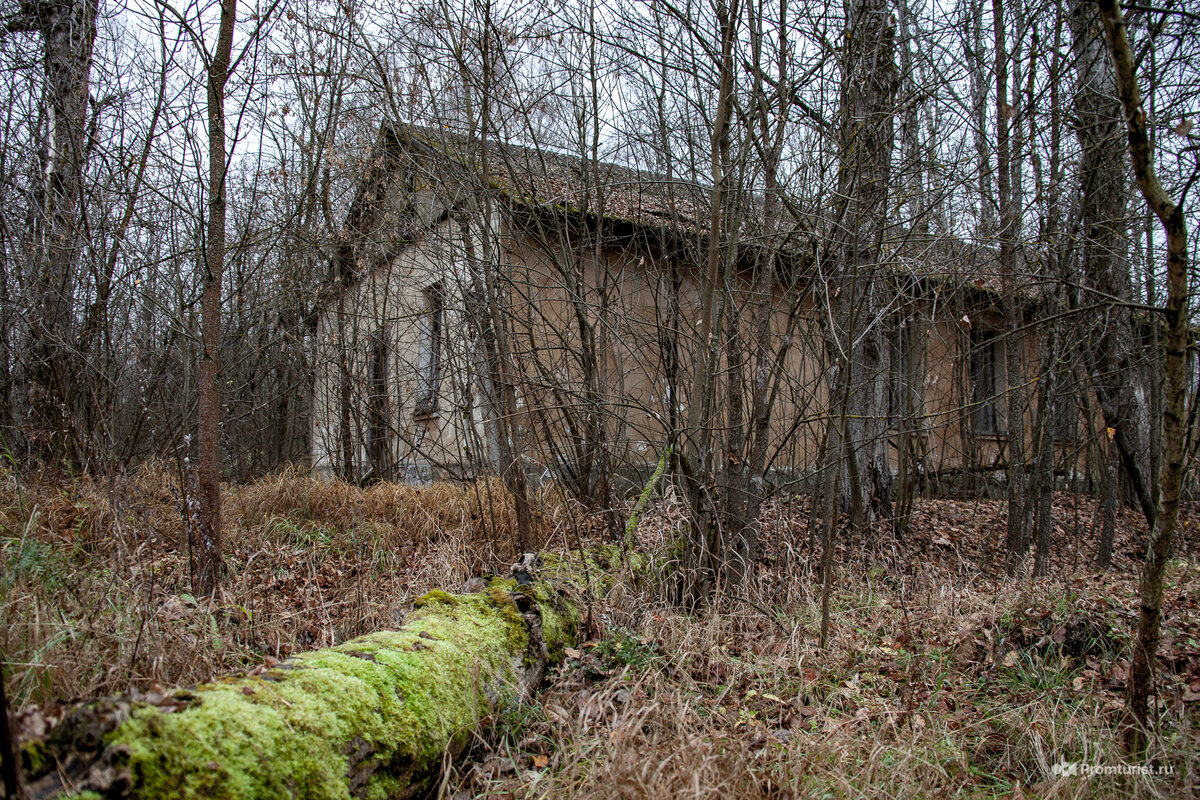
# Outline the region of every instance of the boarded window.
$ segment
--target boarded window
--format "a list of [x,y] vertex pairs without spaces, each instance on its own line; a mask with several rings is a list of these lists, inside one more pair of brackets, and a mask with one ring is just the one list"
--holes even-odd
[[994,331],[971,331],[971,364],[973,415],[974,430],[978,433],[987,434],[1000,434],[997,399],[999,394],[997,384],[997,339]]
[[414,410],[416,416],[431,416],[437,412],[441,375],[441,359],[444,301],[444,295],[441,284],[434,284],[423,291],[424,306],[418,316],[417,385],[417,397]]
[[888,418],[889,428],[899,428],[902,421],[908,421],[907,417],[915,410],[909,406],[916,400],[910,395],[909,376],[909,354],[912,332],[909,324],[899,324],[892,330],[889,337],[890,353],[890,366],[888,386]]
[[1051,404],[1051,419],[1053,440],[1061,442],[1071,442],[1075,440],[1078,432],[1078,423],[1079,415],[1074,396],[1061,394],[1054,397]]

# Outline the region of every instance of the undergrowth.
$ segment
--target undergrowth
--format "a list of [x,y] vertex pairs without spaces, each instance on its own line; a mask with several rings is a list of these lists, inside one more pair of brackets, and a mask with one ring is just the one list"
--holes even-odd
[[[576,509],[552,500],[543,503],[545,550],[569,565],[581,540],[589,556],[591,639],[568,653],[537,699],[498,707],[466,756],[448,771],[439,792],[445,798],[628,798],[1193,797],[1200,781],[1200,566],[1179,558],[1170,567],[1154,745],[1146,763],[1163,775],[1058,775],[1056,764],[1127,765],[1117,743],[1136,602],[1136,525],[1127,517],[1114,570],[1102,576],[1090,571],[1068,531],[1060,531],[1052,578],[1011,580],[996,574],[1003,509],[996,505],[921,501],[914,531],[903,545],[886,536],[840,536],[830,646],[820,649],[819,553],[812,548],[806,501],[769,504],[763,516],[763,551],[754,584],[693,614],[661,602],[684,514],[669,492],[641,517],[631,549],[600,545]],[[0,645],[10,669],[8,688],[12,705],[52,711],[72,698],[187,684],[396,624],[409,600],[434,586],[455,590],[471,577],[505,569],[513,554],[511,505],[499,484],[353,487],[291,472],[226,492],[226,582],[214,601],[191,596],[179,488],[168,470],[151,466],[109,482],[79,480],[67,487],[6,477],[0,485]],[[1197,543],[1185,538],[1177,552],[1185,557]],[[1059,519],[1091,518],[1081,507]]]

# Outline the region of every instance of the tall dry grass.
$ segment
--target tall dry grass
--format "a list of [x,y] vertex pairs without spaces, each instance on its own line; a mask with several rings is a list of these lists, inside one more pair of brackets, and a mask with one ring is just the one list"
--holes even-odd
[[[1121,691],[1105,686],[1106,673],[1090,668],[1122,661],[1122,643],[1078,660],[1020,633],[1030,610],[1055,622],[1093,614],[1106,593],[1099,585],[1075,594],[1054,581],[1018,584],[975,576],[955,579],[933,569],[900,589],[865,570],[841,575],[834,601],[834,633],[827,649],[818,647],[819,583],[792,582],[786,590],[757,584],[740,600],[727,600],[705,614],[690,615],[657,601],[655,587],[625,586],[619,607],[599,607],[599,617],[616,622],[563,667],[536,706],[511,708],[478,738],[471,759],[459,764],[447,782],[446,796],[569,800],[734,797],[757,798],[1193,798],[1200,789],[1200,706],[1179,702],[1181,686],[1175,676],[1159,710],[1158,737],[1146,763],[1171,769],[1171,775],[1058,776],[1052,767],[1063,760],[1118,767],[1133,762],[1120,748]],[[1177,565],[1172,578],[1178,590],[1200,597],[1200,568]],[[1132,575],[1112,582],[1122,600],[1134,598]]]
[[218,598],[191,597],[182,492],[173,471],[152,463],[133,474],[104,482],[83,478],[66,485],[7,474],[0,477],[0,650],[10,669],[9,689],[12,705],[55,704],[71,698],[121,693],[132,687],[186,685],[291,652],[332,644],[370,630],[395,626],[408,600],[430,588],[459,586],[468,578],[512,561],[512,501],[498,482],[422,487],[379,485],[363,489],[290,471],[224,494],[226,576]]
[[[754,584],[694,615],[662,603],[670,555],[686,523],[681,503],[670,493],[642,518],[634,549],[652,558],[635,561],[618,549],[594,550],[591,599],[594,636],[554,676],[534,705],[500,708],[469,754],[446,775],[441,796],[453,798],[626,798],[1195,797],[1200,787],[1200,703],[1183,700],[1187,676],[1164,677],[1153,762],[1173,767],[1172,775],[1057,778],[1050,769],[1059,759],[1124,764],[1116,744],[1120,710],[1119,669],[1136,600],[1135,562],[1123,555],[1116,572],[1098,577],[1075,571],[1065,553],[1054,580],[1013,582],[993,576],[983,516],[954,504],[918,506],[932,533],[958,526],[953,551],[914,539],[908,546],[841,540],[830,646],[818,647],[819,583],[805,503],[772,504],[764,513],[763,556]],[[436,586],[455,588],[471,576],[504,567],[512,558],[512,507],[500,484],[354,487],[291,471],[225,493],[227,576],[220,596],[211,601],[190,597],[181,491],[171,470],[150,464],[136,473],[108,481],[79,480],[67,486],[0,475],[0,646],[13,671],[8,687],[15,706],[198,682],[214,675],[396,624],[410,597]],[[600,533],[583,511],[547,491],[541,502],[550,549],[562,553]],[[1185,650],[1200,623],[1179,627],[1200,592],[1200,568],[1180,562],[1171,568],[1167,636]],[[1080,620],[1099,637],[1082,656],[1066,655],[1055,637],[1063,624]]]

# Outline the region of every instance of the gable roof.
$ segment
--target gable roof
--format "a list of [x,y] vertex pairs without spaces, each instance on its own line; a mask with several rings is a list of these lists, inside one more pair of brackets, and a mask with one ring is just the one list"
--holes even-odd
[[385,144],[436,155],[465,178],[484,178],[488,187],[520,207],[569,215],[601,216],[606,220],[656,228],[669,228],[680,233],[702,233],[707,230],[710,187],[698,182],[535,147],[496,141],[489,142],[452,132],[404,123],[385,124],[381,137]]
[[[388,219],[400,209],[388,205],[389,195],[404,167],[417,165],[426,173],[418,183],[441,193],[444,207],[441,220],[464,201],[464,188],[480,187],[505,201],[512,210],[525,212],[554,224],[582,222],[591,225],[599,223],[625,236],[642,233],[644,241],[682,251],[686,242],[702,245],[708,240],[708,210],[712,187],[699,182],[517,144],[489,141],[408,123],[384,123],[335,245],[327,276],[319,288],[312,314],[313,322],[328,302],[378,263],[419,239],[427,229],[413,219]],[[786,260],[809,260],[808,236],[790,236],[778,248]],[[364,257],[360,245],[370,241],[378,252]],[[743,250],[750,251],[752,238],[743,237]]]
[[[384,220],[379,217],[395,211],[384,202],[398,170],[411,155],[425,157],[437,165],[437,173],[427,176],[445,195],[447,209],[463,202],[455,193],[474,184],[507,201],[511,207],[554,221],[584,221],[650,233],[660,242],[704,242],[708,236],[711,187],[699,182],[508,142],[489,141],[405,122],[384,123],[337,242],[328,277],[319,290],[313,319],[330,298],[354,283],[372,264],[355,264],[355,245],[385,222],[390,226],[380,258],[417,240],[425,230],[402,220]],[[955,293],[972,305],[995,306],[1000,296],[1000,283],[994,251],[948,235],[917,234],[895,225],[888,232],[881,257],[886,258],[885,273],[917,292]],[[796,227],[777,250],[787,261],[809,262],[815,247],[809,231]],[[753,250],[753,229],[742,234],[743,250]],[[746,214],[742,224],[754,225],[756,215]],[[1021,293],[1029,302],[1035,293],[1025,286]]]

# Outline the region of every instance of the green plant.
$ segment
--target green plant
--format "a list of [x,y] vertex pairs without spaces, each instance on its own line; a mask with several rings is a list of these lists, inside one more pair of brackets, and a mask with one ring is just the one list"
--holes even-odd
[[594,651],[598,658],[613,665],[622,665],[637,668],[645,667],[662,657],[658,645],[636,636],[630,631],[622,629],[614,629],[607,638],[597,644]]
[[1060,657],[1055,657],[1052,664],[1049,658],[1031,650],[1012,651],[1016,656],[1006,660],[1000,671],[1001,679],[1014,690],[1029,689],[1040,691],[1051,691],[1070,684],[1072,673],[1068,661]]
[[52,546],[36,537],[40,521],[40,513],[36,505],[17,536],[7,535],[0,546],[0,557],[4,565],[3,574],[0,574],[0,593],[7,594],[18,582],[27,581],[42,583],[47,589],[55,589],[59,583],[58,557]]
[[276,516],[270,518],[265,525],[268,535],[298,547],[328,547],[336,543],[339,538],[337,532],[330,528],[325,526],[297,522],[283,517]]

